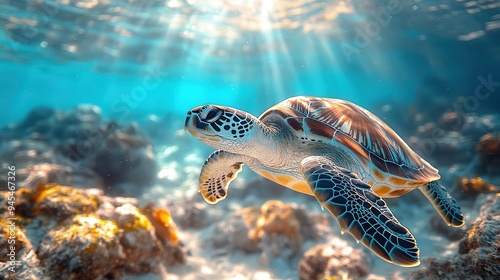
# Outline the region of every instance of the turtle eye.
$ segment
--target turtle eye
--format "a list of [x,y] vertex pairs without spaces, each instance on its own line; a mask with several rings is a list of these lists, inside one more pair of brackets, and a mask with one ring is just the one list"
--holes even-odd
[[209,108],[207,112],[206,113],[205,121],[208,122],[213,122],[217,120],[220,116],[222,113],[222,111],[216,108]]

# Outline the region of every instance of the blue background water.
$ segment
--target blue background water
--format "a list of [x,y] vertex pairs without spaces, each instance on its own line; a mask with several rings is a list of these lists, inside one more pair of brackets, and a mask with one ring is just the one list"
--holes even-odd
[[[414,0],[397,1],[221,0],[0,0],[0,141],[3,162],[16,161],[16,169],[28,176],[23,184],[35,186],[41,180],[80,187],[101,188],[106,195],[132,196],[180,212],[203,200],[197,192],[200,168],[206,157],[214,150],[181,131],[187,110],[207,102],[236,107],[258,115],[269,107],[288,97],[302,94],[347,99],[370,109],[396,130],[415,151],[441,170],[442,182],[449,190],[462,191],[453,181],[463,176],[472,178],[488,172],[486,180],[498,186],[498,157],[478,169],[477,143],[486,133],[498,132],[500,95],[500,0],[463,1],[459,0],[430,1]],[[216,227],[229,229],[235,209],[252,205],[260,205],[270,198],[305,205],[308,213],[321,210],[314,198],[275,188],[266,181],[246,180],[256,175],[246,169],[233,184],[231,198],[217,207],[196,208],[207,225],[202,229],[182,228],[183,240],[192,257],[205,259],[169,271],[183,279],[183,273],[195,275],[189,279],[201,279],[197,269],[211,268],[219,278],[234,279],[244,263],[243,275],[253,275],[260,254],[238,256],[238,252],[227,255],[205,243],[212,236],[227,234],[207,233]],[[422,258],[449,256],[458,246],[457,241],[450,245],[436,225],[428,227],[433,206],[414,192],[390,206],[404,225],[409,225],[418,240]],[[35,106],[47,106],[66,111],[82,103],[99,105],[105,118],[116,119],[120,125],[108,120],[102,122],[92,107],[84,107],[75,125],[72,113],[61,119],[56,113],[38,124],[34,118],[53,111],[41,109],[24,123],[20,122]],[[401,269],[376,258],[373,274],[406,278]],[[296,272],[297,262],[289,267],[279,260],[262,269],[281,278]],[[467,193],[467,198],[457,196],[469,224],[480,211],[468,199],[476,199]],[[136,126],[121,125],[136,120],[153,143],[154,149],[135,130]],[[455,104],[468,112],[442,118],[444,111],[455,110]],[[491,95],[478,100],[476,90],[485,81],[481,93]],[[495,262],[480,264],[486,275]],[[459,253],[458,257],[468,262],[470,254]],[[19,124],[12,129],[4,129],[4,124]],[[339,228],[332,222],[332,232],[338,234]],[[55,138],[47,142],[44,135]],[[123,144],[116,148],[117,139]],[[182,226],[183,218],[176,219]]]
[[[419,91],[429,91],[438,98],[445,97],[452,101],[456,96],[473,94],[478,82],[477,77],[492,75],[494,81],[500,79],[500,5],[498,1],[459,2],[455,1],[376,1],[372,3],[360,1],[208,1],[170,1],[164,0],[94,1],[60,0],[31,1],[23,0],[0,0],[0,102],[5,109],[0,118],[0,124],[18,122],[33,106],[46,105],[66,110],[80,103],[92,103],[101,107],[105,116],[117,118],[129,118],[142,113],[164,114],[171,111],[180,118],[189,108],[206,103],[217,103],[241,108],[256,114],[289,96],[304,94],[348,99],[370,108],[383,104],[411,103]],[[428,80],[437,80],[444,86],[436,88],[427,84]]]

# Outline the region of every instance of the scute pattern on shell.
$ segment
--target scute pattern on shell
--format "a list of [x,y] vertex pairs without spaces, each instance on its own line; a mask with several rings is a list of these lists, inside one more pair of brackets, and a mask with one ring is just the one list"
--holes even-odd
[[314,141],[328,142],[333,140],[340,143],[352,151],[352,153],[365,160],[372,163],[382,171],[397,176],[410,179],[416,181],[427,182],[440,179],[438,171],[412,150],[390,127],[377,117],[361,107],[344,100],[301,96],[288,99],[269,109],[260,116],[261,120],[265,122],[268,116],[277,115],[284,119],[297,136]]

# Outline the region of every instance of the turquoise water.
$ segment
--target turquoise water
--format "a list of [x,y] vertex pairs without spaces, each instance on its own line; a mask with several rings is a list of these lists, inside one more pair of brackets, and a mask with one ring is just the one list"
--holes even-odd
[[463,2],[377,1],[373,3],[360,1],[213,1],[208,4],[203,1],[101,1],[49,0],[45,1],[1,0],[0,65],[1,104],[9,106],[0,119],[1,125],[18,121],[34,106],[46,105],[66,110],[81,102],[99,105],[106,116],[117,118],[132,114],[175,112],[182,116],[189,108],[205,103],[213,103],[239,107],[258,115],[265,109],[290,96],[303,94],[347,99],[369,108],[382,104],[412,103],[416,93],[429,78],[443,80],[447,92],[436,92],[450,97],[473,93],[479,75],[498,74],[500,28],[499,9],[497,1]]
[[[7,264],[5,256],[0,256],[0,279],[43,279],[42,274],[61,279],[120,278],[124,272],[127,279],[315,279],[331,268],[309,269],[316,261],[308,253],[324,254],[316,246],[323,248],[330,265],[340,264],[339,278],[354,272],[373,279],[426,279],[450,273],[450,279],[465,278],[500,279],[495,248],[491,234],[499,224],[482,221],[496,216],[500,181],[500,1],[490,0],[467,1],[455,0],[431,1],[239,0],[0,0],[0,167],[0,185],[11,181],[7,168],[15,168],[18,191],[15,217],[19,217],[18,238],[26,239],[17,248],[17,264]],[[341,167],[352,168],[366,184],[375,178],[390,186],[357,184],[365,196],[334,197],[332,189],[317,198],[332,195],[331,205],[349,198],[366,208],[370,201],[372,215],[376,216],[374,194],[384,196],[391,211],[417,238],[422,266],[404,269],[382,260],[347,234],[343,236],[336,220],[314,198],[282,188],[250,171],[246,166],[229,190],[216,189],[220,196],[229,198],[216,205],[208,205],[197,191],[214,192],[216,181],[234,179],[242,165],[260,162],[284,169],[291,158],[323,150]],[[384,176],[410,169],[397,168],[399,141],[381,128],[359,114],[328,115],[320,121],[340,117],[330,128],[309,120],[307,131],[321,139],[322,144],[303,143],[308,148],[290,156],[288,147],[275,139],[294,134],[275,134],[276,128],[248,134],[265,142],[257,150],[251,141],[242,149],[239,143],[223,146],[236,154],[217,153],[203,170],[219,174],[199,175],[206,159],[214,150],[200,141],[210,142],[214,146],[234,140],[197,132],[211,122],[210,129],[235,133],[261,126],[236,121],[241,114],[228,117],[213,107],[193,110],[185,121],[189,109],[208,103],[239,108],[257,116],[283,99],[301,95],[346,99],[367,108],[394,129],[409,146],[440,172],[440,182],[452,196],[440,189],[439,198],[451,205],[449,197],[455,197],[464,215],[465,225],[461,228],[448,227],[424,196],[415,191],[392,202],[391,198],[411,189],[391,190],[404,179]],[[364,174],[348,160],[356,152],[351,162],[376,155],[379,163],[359,165],[374,173],[373,166],[384,166],[379,173]],[[352,138],[361,143],[323,140],[342,119],[343,124],[332,134],[353,131]],[[0,190],[0,215],[6,213],[7,199],[15,195]],[[260,174],[283,184],[292,177],[273,175],[261,169]],[[356,177],[332,166],[335,179]],[[95,246],[94,238],[101,234],[112,241]],[[342,142],[347,153],[326,149]],[[401,235],[402,228],[386,223],[385,227]],[[421,168],[437,181],[434,167]],[[94,229],[107,229],[106,221],[118,228],[101,233]],[[290,118],[288,124],[300,132],[299,122]],[[283,226],[277,233],[272,230],[275,221]],[[6,240],[6,230],[2,228],[0,239]],[[347,230],[360,235],[356,226]],[[382,159],[384,152],[395,161]]]

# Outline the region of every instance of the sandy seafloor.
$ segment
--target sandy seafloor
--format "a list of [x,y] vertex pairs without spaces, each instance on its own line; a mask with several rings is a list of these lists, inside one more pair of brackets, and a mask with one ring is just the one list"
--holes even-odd
[[[275,279],[298,279],[298,266],[302,254],[298,254],[291,262],[278,258],[271,258],[267,264],[263,263],[260,253],[247,253],[240,250],[233,251],[229,249],[213,247],[211,241],[216,224],[226,219],[237,210],[249,206],[255,205],[259,206],[269,200],[278,200],[305,206],[310,212],[328,216],[331,230],[318,241],[307,240],[302,245],[301,253],[317,245],[334,239],[348,244],[356,248],[362,248],[369,256],[371,264],[371,272],[366,279],[409,279],[412,273],[422,268],[428,258],[443,258],[456,254],[459,241],[451,241],[431,228],[430,218],[438,215],[432,204],[417,189],[401,197],[385,200],[396,218],[413,233],[419,247],[421,264],[413,268],[400,267],[383,261],[361,244],[357,244],[354,238],[348,233],[342,235],[334,217],[322,209],[314,197],[301,194],[275,184],[259,176],[245,166],[237,179],[231,183],[226,199],[214,205],[207,205],[205,210],[210,221],[208,225],[198,229],[190,229],[179,226],[180,239],[185,244],[188,254],[186,265],[174,266],[164,270],[164,275],[149,274],[137,276],[127,275],[124,279],[167,279],[171,280],[184,279],[242,279],[260,280]],[[197,141],[180,127],[171,133],[174,137],[172,145],[166,145],[163,138],[153,139],[158,167],[158,182],[143,192],[139,199],[141,204],[153,203],[173,209],[180,207],[189,207],[190,203],[205,203],[198,191],[198,176],[205,158],[214,150]],[[456,177],[474,177],[473,162],[466,164],[457,164],[446,167],[437,166],[430,161],[440,172],[442,184],[450,190],[456,187]],[[465,227],[477,218],[480,205],[474,205],[474,200],[457,199],[465,219]],[[491,184],[496,185],[500,183],[500,177],[482,176]]]

